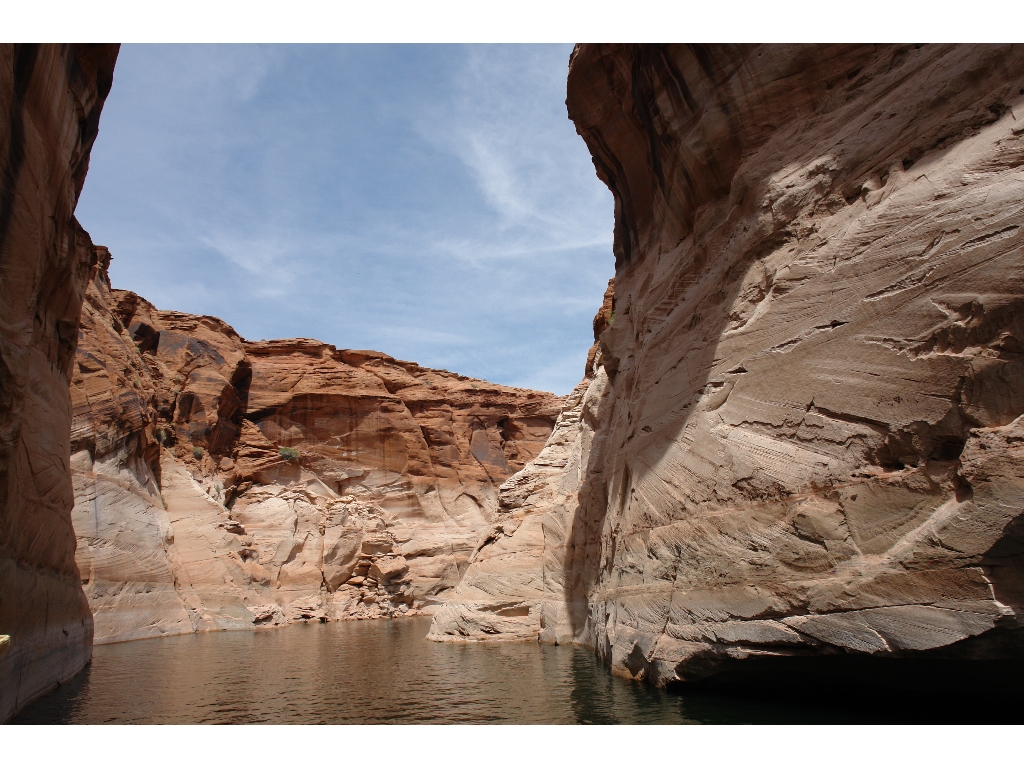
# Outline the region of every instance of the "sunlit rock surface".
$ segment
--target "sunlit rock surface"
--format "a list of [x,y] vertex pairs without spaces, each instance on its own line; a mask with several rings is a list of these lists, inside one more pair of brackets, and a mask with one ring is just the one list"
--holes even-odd
[[[518,482],[529,483],[533,465],[504,485],[502,514],[520,528],[481,549],[454,601],[435,620],[432,637],[528,637],[591,644],[618,674],[664,683],[697,679],[756,656],[843,654],[1020,657],[1024,586],[1024,419],[1024,49],[1013,46],[638,46],[578,46],[569,65],[568,110],[616,201],[614,309],[589,369],[574,439],[547,499],[512,498]],[[489,571],[531,522],[543,529],[516,558],[523,575],[513,588]],[[530,613],[505,619],[500,612],[513,604]]]
[[561,598],[566,514],[579,487],[579,467],[578,462],[582,403],[589,381],[583,381],[567,398],[547,444],[537,457],[500,487],[497,519],[471,558],[463,578],[449,600],[436,612],[429,639],[443,641],[529,640],[537,638],[542,626],[548,626],[550,639],[571,640],[571,633],[564,629],[558,635],[555,627],[566,619]]
[[92,244],[73,216],[84,181],[104,99],[110,89],[118,46],[40,45],[0,45],[0,472],[0,635],[11,636],[5,653],[0,654],[0,723],[38,696],[75,674],[91,659],[93,625],[75,562],[75,535],[71,525],[72,493],[68,457],[70,410],[68,386],[74,364],[80,309],[94,254]]
[[95,618],[96,643],[187,632],[269,626],[295,621],[393,616],[431,609],[445,600],[492,526],[498,485],[538,454],[548,437],[562,400],[548,394],[506,387],[400,361],[378,352],[343,350],[309,339],[247,342],[219,319],[158,310],[133,293],[111,289],[107,275],[110,253],[99,247],[86,301],[72,392],[74,415],[71,446],[79,568]]

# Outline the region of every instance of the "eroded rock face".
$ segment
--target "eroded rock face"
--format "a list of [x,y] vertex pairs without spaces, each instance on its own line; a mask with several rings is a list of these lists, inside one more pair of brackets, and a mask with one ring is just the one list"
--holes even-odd
[[[887,655],[1019,656],[1022,643],[1021,448],[1024,358],[1024,48],[1009,46],[587,46],[578,47],[571,60],[567,104],[616,205],[614,318],[600,335],[573,448],[557,484],[571,491],[554,502],[503,505],[510,517],[530,515],[545,521],[542,552],[562,551],[561,574],[546,574],[547,592],[520,592],[533,605],[563,605],[564,618],[541,610],[538,621],[515,631],[591,644],[618,674],[664,683],[702,678],[727,664],[765,655],[852,653]],[[513,598],[487,585],[454,623],[435,622],[435,634],[480,635],[471,608]]]
[[96,265],[87,295],[72,392],[74,411],[72,441],[78,562],[95,619],[97,643],[186,632],[274,625],[295,621],[378,617],[428,610],[447,599],[492,523],[499,484],[543,449],[561,402],[549,394],[500,386],[396,360],[379,352],[343,350],[309,339],[247,342],[219,319],[161,311],[133,293],[111,289],[106,272],[110,254],[97,247]]
[[104,99],[110,89],[118,46],[0,45],[0,262],[0,635],[10,635],[7,652],[0,655],[0,722],[43,693],[78,672],[91,658],[93,626],[75,562],[75,534],[71,524],[72,494],[68,456],[70,409],[68,386],[74,364],[81,302],[95,254],[91,242],[72,215],[83,185]]
[[579,462],[583,400],[591,379],[586,379],[566,398],[548,442],[534,460],[500,486],[496,520],[473,553],[464,576],[451,596],[435,615],[428,639],[440,641],[500,641],[537,639],[545,626],[544,639],[559,643],[572,639],[562,600],[566,528],[581,478]]

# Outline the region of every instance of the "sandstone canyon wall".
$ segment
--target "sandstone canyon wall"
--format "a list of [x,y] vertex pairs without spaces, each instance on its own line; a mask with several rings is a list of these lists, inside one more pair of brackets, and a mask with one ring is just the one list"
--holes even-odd
[[615,199],[615,295],[592,362],[543,452],[501,488],[503,533],[481,550],[431,630],[435,639],[533,638],[590,645],[618,674],[663,684],[700,678],[754,658],[815,655],[1020,658],[1024,604],[1024,95],[1024,48],[1017,46],[583,46],[571,56],[567,108]]
[[111,289],[106,270],[111,254],[99,246],[86,299],[72,391],[71,465],[74,481],[78,564],[95,620],[96,643],[216,629],[241,629],[315,619],[372,618],[427,610],[444,601],[491,530],[499,484],[537,455],[548,437],[562,401],[548,394],[501,386],[397,360],[378,352],[343,350],[309,339],[247,342],[220,319],[159,310],[133,293]]
[[[585,426],[585,419],[593,420],[593,399],[585,407],[584,400],[594,379],[600,357],[600,345],[596,340],[587,357],[584,380],[566,397],[548,442],[538,456],[500,486],[497,518],[491,536],[475,551],[462,580],[435,615],[428,638],[440,642],[537,640],[554,643],[570,642],[574,639],[566,610],[564,574],[568,531],[585,468],[580,462],[592,431]],[[595,341],[613,322],[614,284],[611,280],[593,323]]]
[[94,254],[91,242],[73,216],[83,185],[103,103],[110,89],[118,46],[0,45],[0,252],[0,635],[10,635],[8,651],[0,656],[0,723],[37,696],[77,673],[91,658],[93,623],[75,562],[75,536],[71,520],[73,500],[68,457],[71,406],[68,392],[78,337],[79,313]]

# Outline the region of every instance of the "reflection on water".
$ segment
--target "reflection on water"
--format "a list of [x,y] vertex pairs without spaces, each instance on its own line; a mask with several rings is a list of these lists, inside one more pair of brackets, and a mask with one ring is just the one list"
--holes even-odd
[[91,666],[57,691],[32,704],[15,719],[15,723],[350,723],[584,723],[817,722],[831,718],[810,708],[703,694],[676,694],[615,678],[584,648],[539,646],[532,643],[465,645],[427,642],[429,619],[411,619],[296,625],[270,631],[209,633],[97,646]]

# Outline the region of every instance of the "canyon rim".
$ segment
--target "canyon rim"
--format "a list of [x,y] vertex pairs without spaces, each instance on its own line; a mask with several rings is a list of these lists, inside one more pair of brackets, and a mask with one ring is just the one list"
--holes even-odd
[[594,320],[594,341],[580,385],[565,398],[476,380],[369,351],[340,349],[308,338],[249,342],[218,318],[162,310],[108,282],[108,249],[95,245],[74,218],[118,46],[3,46],[0,151],[0,313],[0,634],[12,637],[0,661],[0,721],[82,669],[96,644],[210,630],[433,613],[430,640],[450,642],[537,641],[590,647],[618,675],[660,685],[698,681],[770,658],[1020,660],[1024,651],[1024,169],[1024,47],[1011,45],[584,45],[576,46],[569,63],[566,107],[615,201],[614,277]]

